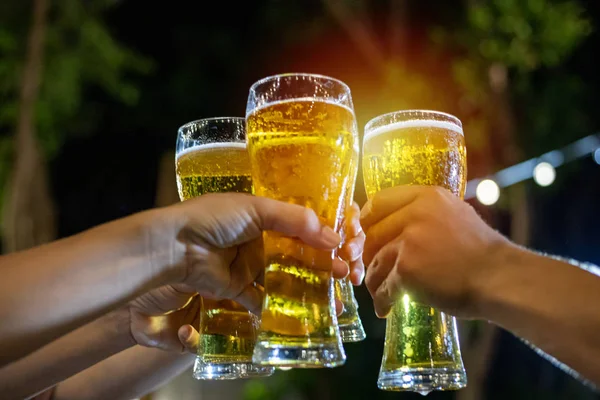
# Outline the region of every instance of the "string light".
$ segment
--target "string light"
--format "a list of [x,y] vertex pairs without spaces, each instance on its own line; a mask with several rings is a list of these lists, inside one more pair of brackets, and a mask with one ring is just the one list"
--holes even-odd
[[556,178],[556,168],[566,163],[591,155],[596,163],[600,165],[600,134],[593,134],[576,141],[562,148],[551,151],[536,158],[530,159],[506,168],[484,179],[475,179],[468,182],[465,199],[477,198],[479,202],[485,205],[493,205],[498,201],[501,189],[532,178],[539,186],[550,186]]

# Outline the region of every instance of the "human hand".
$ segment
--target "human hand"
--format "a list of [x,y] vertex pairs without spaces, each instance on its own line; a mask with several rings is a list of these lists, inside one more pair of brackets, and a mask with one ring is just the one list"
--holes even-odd
[[204,296],[232,299],[256,314],[260,312],[262,297],[262,288],[256,282],[264,271],[264,264],[260,237],[265,229],[275,231],[291,237],[296,237],[309,245],[319,249],[332,250],[340,243],[340,237],[332,229],[322,224],[314,212],[307,208],[266,198],[237,193],[224,193],[204,195],[194,199],[188,200],[166,209],[160,232],[155,231],[150,234],[169,235],[175,238],[170,255],[171,262],[180,273],[180,282],[187,284]]
[[477,290],[487,271],[495,266],[502,249],[513,245],[505,238],[486,224],[471,206],[445,189],[431,186],[399,186],[378,192],[364,207],[361,214],[361,223],[366,233],[366,239],[363,259],[367,267],[365,283],[374,300],[375,309],[378,316],[385,317],[402,290],[407,290],[416,300],[440,309],[456,316],[477,317]]
[[166,285],[155,289],[130,302],[127,306],[129,312],[130,332],[134,342],[142,346],[158,348],[169,351],[189,351],[191,345],[186,339],[178,336],[178,332],[182,326],[199,326],[200,300],[193,288],[182,284]]

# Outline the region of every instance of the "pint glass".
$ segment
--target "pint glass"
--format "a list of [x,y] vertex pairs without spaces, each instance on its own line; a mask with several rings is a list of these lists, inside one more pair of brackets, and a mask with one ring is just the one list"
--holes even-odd
[[[246,113],[247,139],[255,194],[311,208],[324,223],[336,231],[345,207],[343,198],[357,130],[349,88],[343,82],[323,76],[304,74],[288,74],[266,78],[255,83],[250,90]],[[266,232],[264,236],[265,262],[265,298],[263,304],[262,319],[253,359],[257,364],[291,367],[333,367],[345,363],[345,355],[337,325],[334,298],[334,284],[331,271],[334,252],[314,249],[294,238],[286,237],[274,232]]]
[[[443,187],[462,198],[466,188],[466,152],[461,121],[451,115],[430,111],[400,111],[377,117],[366,124],[363,145],[363,168],[365,185],[368,197],[372,198],[379,190],[400,185],[434,185]],[[455,318],[428,306],[413,301],[410,292],[404,292],[398,298],[387,320],[383,358],[378,383],[379,389],[399,391],[416,391],[424,394],[434,390],[458,389],[466,386],[467,379],[461,356]]]
[[[229,192],[239,192],[252,193],[252,184],[250,173],[249,157],[246,149],[245,122],[243,118],[226,117],[206,119],[191,122],[181,127],[178,132],[176,151],[176,173],[179,196],[182,201],[208,193]],[[252,364],[252,355],[259,325],[259,318],[234,301],[202,298],[199,332],[200,342],[193,372],[195,379],[232,379],[256,376],[267,376],[273,374],[273,368]]]
[[[343,306],[343,311],[338,317],[338,321],[341,337],[343,342],[358,342],[364,340],[366,336],[358,311],[358,303],[355,298],[352,284],[348,276],[347,278],[335,280],[335,290],[336,298],[342,302]],[[359,145],[358,147],[358,137],[357,137],[354,151],[348,172],[350,174],[344,192],[344,203],[347,211],[353,203],[355,184],[358,171]],[[339,231],[342,241],[342,246],[347,237],[346,226],[347,220],[343,213]]]

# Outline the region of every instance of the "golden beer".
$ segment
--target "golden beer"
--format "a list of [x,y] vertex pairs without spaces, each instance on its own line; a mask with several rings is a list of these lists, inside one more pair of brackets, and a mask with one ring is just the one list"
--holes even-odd
[[432,185],[444,187],[456,195],[462,198],[466,187],[466,150],[462,130],[449,123],[437,121],[404,121],[377,129],[366,134],[364,139],[363,154],[365,188],[369,198],[380,190],[400,185]]
[[[200,339],[197,358],[194,368],[194,376],[198,379],[233,379],[254,376],[269,376],[275,371],[271,368],[254,365],[251,360],[256,340],[260,319],[242,306],[232,300],[216,300],[203,297],[201,306],[199,331]],[[252,181],[250,175],[250,162],[245,142],[213,142],[198,144],[197,141],[188,140],[192,146],[178,152],[176,159],[176,175],[179,195],[182,201],[209,193],[233,192],[252,193]],[[244,120],[236,117],[233,123],[244,125]]]
[[202,297],[202,311],[199,331],[200,335],[199,352],[202,356],[204,362],[211,364],[236,363],[245,363],[251,360],[260,321],[258,317],[234,301],[228,300],[213,300]]
[[[366,128],[363,147],[364,179],[368,197],[372,198],[378,191],[400,185],[432,185],[444,187],[462,199],[466,188],[466,151],[461,123],[451,116],[442,113],[413,111],[395,113],[379,117],[380,124],[370,122]],[[466,377],[460,351],[455,318],[428,306],[411,301],[410,293],[404,292],[396,302],[387,320],[385,345],[378,385],[383,390],[408,390],[426,393],[432,390],[457,389],[466,386]]]
[[[325,224],[336,230],[345,205],[343,195],[348,179],[347,173],[353,150],[356,125],[353,111],[344,105],[313,98],[300,98],[278,102],[255,109],[247,115],[247,136],[255,194],[311,208]],[[333,289],[332,266],[333,252],[314,249],[298,240],[267,231],[264,236],[266,268],[265,273],[265,291],[261,327],[253,360],[258,363],[272,365],[306,367],[330,367],[342,364],[346,360],[337,327]]]
[[208,193],[235,192],[252,193],[252,182],[250,174],[250,160],[244,143],[210,143],[187,149],[178,155],[176,162],[176,168],[178,192],[182,201]]

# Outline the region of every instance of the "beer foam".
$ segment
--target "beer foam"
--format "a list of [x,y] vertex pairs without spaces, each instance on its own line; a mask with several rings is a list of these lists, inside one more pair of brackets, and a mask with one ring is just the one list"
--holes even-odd
[[216,143],[208,143],[191,147],[179,152],[177,155],[177,158],[189,153],[197,151],[201,151],[215,149],[233,149],[246,150],[246,142],[218,142]]
[[409,120],[405,121],[401,121],[387,125],[382,126],[365,133],[363,143],[364,143],[373,138],[382,134],[401,129],[414,128],[436,128],[450,130],[462,135],[464,135],[462,128],[451,122],[435,120]]
[[345,109],[355,116],[354,110],[347,106],[338,102],[329,99],[317,97],[305,97],[301,98],[294,98],[276,101],[268,102],[257,107],[246,113],[246,118],[250,115],[255,114],[261,110],[265,108],[271,107],[275,105],[296,102],[315,102],[324,103],[340,107]]

